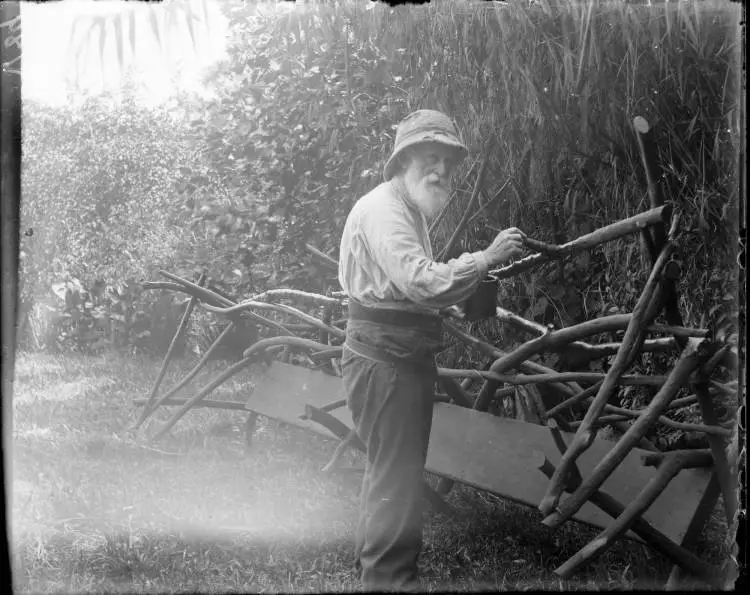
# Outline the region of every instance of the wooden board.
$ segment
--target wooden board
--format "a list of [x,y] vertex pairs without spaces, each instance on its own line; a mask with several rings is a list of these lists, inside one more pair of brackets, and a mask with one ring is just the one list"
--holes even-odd
[[[561,458],[549,431],[544,427],[444,403],[435,403],[432,430],[426,466],[428,471],[536,508],[545,493],[548,480],[534,465],[534,451],[543,451],[556,466]],[[304,413],[306,404],[321,407],[343,398],[341,378],[300,367],[276,362],[270,366],[257,384],[246,405],[249,410],[332,437],[331,433],[320,425],[299,419]],[[643,517],[677,543],[681,542],[710,479],[710,473],[705,469],[682,470]],[[627,506],[656,473],[655,468],[641,466],[640,457],[645,451],[634,449],[601,488]],[[578,460],[579,470],[585,478],[615,443],[598,438]],[[610,517],[588,502],[575,515],[574,519],[603,528],[609,525]],[[348,408],[343,407],[330,413],[351,428],[353,423]],[[573,435],[565,435],[569,444]]]

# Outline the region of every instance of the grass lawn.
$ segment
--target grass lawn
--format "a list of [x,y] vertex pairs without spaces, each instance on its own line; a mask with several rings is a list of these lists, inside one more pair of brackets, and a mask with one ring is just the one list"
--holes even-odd
[[[16,365],[13,408],[11,532],[15,589],[24,593],[79,592],[288,592],[352,591],[360,588],[353,566],[352,538],[357,515],[360,476],[351,472],[327,476],[320,472],[336,445],[315,435],[261,418],[251,449],[246,454],[243,424],[247,414],[206,409],[189,412],[164,439],[150,446],[146,440],[172,413],[161,409],[136,433],[129,430],[139,411],[131,400],[147,396],[159,369],[159,358],[79,357],[19,354]],[[672,568],[666,560],[635,542],[621,542],[566,582],[557,578],[552,571],[596,535],[596,530],[571,522],[554,532],[541,525],[539,512],[460,485],[447,498],[459,513],[453,520],[428,512],[421,560],[423,588],[432,591],[659,589]],[[697,553],[709,562],[723,563],[731,545],[719,503]],[[251,372],[210,397],[240,400],[251,377]],[[168,387],[189,364],[176,365],[163,384]]]

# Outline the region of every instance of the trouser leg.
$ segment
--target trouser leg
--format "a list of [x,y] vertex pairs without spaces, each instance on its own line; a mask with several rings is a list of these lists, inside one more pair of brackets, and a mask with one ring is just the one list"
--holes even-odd
[[433,369],[420,370],[353,357],[345,367],[344,380],[357,431],[367,446],[368,463],[363,484],[362,504],[356,546],[361,565],[363,586],[368,590],[408,588],[417,582],[417,559],[422,546],[423,474],[432,419],[432,396],[435,378]]
[[364,546],[366,529],[367,511],[367,495],[369,491],[369,481],[370,465],[368,460],[365,464],[365,470],[360,495],[360,503],[358,523],[355,535],[355,563],[359,570],[361,570],[360,556]]

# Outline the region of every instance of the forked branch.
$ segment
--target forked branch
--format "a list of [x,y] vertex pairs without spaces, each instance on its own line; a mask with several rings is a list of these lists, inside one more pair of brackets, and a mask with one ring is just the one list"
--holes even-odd
[[[572,517],[589,498],[606,480],[643,436],[685,383],[694,369],[698,366],[703,355],[701,351],[702,340],[690,339],[688,343],[665,383],[644,411],[615,445],[602,459],[573,495],[558,504],[557,511],[549,515],[542,521],[546,525],[554,529]],[[581,437],[587,434],[591,426],[585,426],[583,422],[570,447],[562,459],[558,474],[563,467],[562,460],[575,461],[580,454],[586,450],[586,446]]]
[[551,252],[539,253],[521,259],[508,266],[491,271],[491,274],[501,279],[511,277],[540,265],[554,257],[559,258],[578,250],[588,249],[600,244],[611,241],[632,233],[639,233],[643,228],[670,220],[672,215],[672,208],[668,205],[664,205],[603,227],[560,246],[555,246],[555,250]]
[[[587,448],[581,437],[589,432],[612,396],[621,376],[636,356],[645,337],[645,329],[652,321],[661,308],[663,295],[661,281],[661,271],[668,261],[674,248],[674,242],[668,241],[653,268],[635,308],[619,350],[594,400],[591,404],[568,451],[563,455],[556,473],[548,485],[546,493],[539,506],[539,511],[548,516],[558,504],[562,491],[561,477],[568,472],[568,468]],[[573,506],[568,505],[567,510],[573,510],[573,515],[582,505],[578,499]],[[566,513],[565,520],[571,516]],[[646,419],[645,415],[639,421]]]

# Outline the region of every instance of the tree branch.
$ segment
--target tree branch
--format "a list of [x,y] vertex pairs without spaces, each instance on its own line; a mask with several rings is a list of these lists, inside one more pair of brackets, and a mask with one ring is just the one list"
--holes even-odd
[[[542,522],[553,529],[572,517],[589,498],[604,482],[656,420],[686,381],[703,356],[701,352],[702,340],[690,339],[664,385],[654,397],[649,405],[630,428],[596,466],[590,475],[570,497],[559,503],[557,511],[551,514],[540,506],[540,510],[548,515]],[[598,413],[589,420],[589,424],[582,423],[570,447],[561,461],[558,471],[566,469],[562,465],[564,458],[574,462],[585,449],[585,445],[580,437],[590,431],[590,422],[598,417]],[[598,394],[597,399],[603,394],[604,385]],[[595,408],[593,403],[587,415]]]
[[[663,492],[671,481],[683,467],[683,459],[678,456],[668,456],[665,465],[661,466],[656,476],[652,478],[637,497],[615,518],[611,524],[594,539],[562,565],[555,570],[555,574],[564,578],[568,578],[581,566],[596,556],[602,554],[608,549],[626,532],[638,522],[651,505]],[[709,580],[712,585],[716,583],[716,574],[712,572],[705,565],[701,564],[701,575],[705,580]],[[695,568],[687,568],[695,572]]]
[[248,301],[244,301],[236,305],[224,308],[213,306],[206,304],[202,304],[203,308],[211,312],[227,316],[247,311],[251,308],[265,309],[278,311],[290,314],[320,329],[325,330],[334,336],[343,339],[346,335],[345,331],[329,325],[327,325],[318,319],[290,306],[264,302]]
[[[665,246],[657,262],[654,266],[634,310],[619,351],[596,397],[589,407],[570,448],[562,458],[556,474],[548,485],[546,493],[539,506],[539,511],[548,516],[558,503],[562,492],[561,477],[567,472],[567,468],[586,450],[585,444],[580,437],[589,432],[613,393],[620,377],[633,360],[645,338],[645,328],[653,319],[661,308],[662,293],[660,279],[661,270],[668,260],[675,245],[670,241]],[[583,503],[576,500],[575,513]]]
[[494,135],[488,143],[485,151],[485,155],[479,169],[472,194],[463,215],[445,246],[441,251],[437,260],[444,261],[446,257],[450,252],[460,236],[463,232],[468,222],[473,210],[481,188],[487,167],[494,145]]
[[[633,233],[639,233],[645,226],[656,225],[670,219],[672,214],[672,208],[668,204],[611,224],[562,245],[555,246],[554,257],[559,258],[575,251],[591,248],[599,244],[608,242]],[[531,255],[519,260],[510,265],[491,271],[492,275],[501,279],[511,277],[551,260],[552,253],[547,252]]]
[[[711,584],[715,584],[716,571],[706,564],[696,556],[686,549],[678,545],[640,516],[635,520],[630,529],[648,544],[675,564]],[[614,519],[620,517],[625,510],[624,506],[614,498],[604,492],[597,490],[591,495],[590,502]],[[556,468],[543,453],[536,453],[537,459],[537,468],[550,479],[557,474]],[[579,485],[573,484],[564,486],[565,492],[571,492],[577,489]]]

